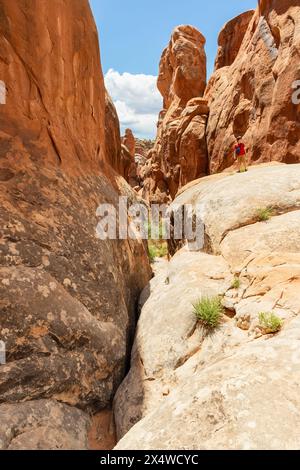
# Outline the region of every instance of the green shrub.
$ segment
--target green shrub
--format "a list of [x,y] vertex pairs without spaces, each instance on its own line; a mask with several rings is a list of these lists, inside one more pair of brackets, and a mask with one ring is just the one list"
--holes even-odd
[[194,309],[194,313],[196,317],[203,327],[210,330],[217,328],[220,324],[224,310],[220,297],[203,297],[194,304],[193,305]]
[[273,208],[269,207],[264,207],[266,208],[258,208],[256,212],[258,220],[261,221],[267,221],[273,216],[274,212]]
[[232,289],[239,289],[241,284],[240,279],[237,277],[235,277],[232,283]]
[[162,258],[167,256],[168,254],[168,247],[167,242],[159,241],[149,241],[148,244],[148,249],[150,261],[153,262],[155,261],[155,258]]
[[166,228],[164,223],[163,220],[160,220],[158,226],[157,224],[152,227],[153,222],[154,221],[149,220],[147,224],[145,226],[146,231],[148,235],[148,240],[153,240],[152,237],[152,228],[154,232],[158,232],[156,234],[158,237],[157,241],[158,240],[162,240],[166,239]]
[[276,315],[272,312],[261,312],[259,315],[259,325],[261,329],[265,331],[265,333],[275,333],[281,330],[283,323],[282,319],[281,319]]
[[159,238],[158,240],[152,239],[151,238],[151,222],[150,220],[146,229],[148,233],[148,247],[149,257],[152,264],[155,260],[155,258],[162,258],[167,256],[168,254],[168,245],[166,240],[164,239],[165,235],[165,228],[163,223],[162,220],[159,223],[158,232]]

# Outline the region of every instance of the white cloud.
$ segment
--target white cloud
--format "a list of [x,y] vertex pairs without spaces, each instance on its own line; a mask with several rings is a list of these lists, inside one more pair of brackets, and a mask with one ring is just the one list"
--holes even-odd
[[105,81],[106,87],[114,102],[119,116],[121,127],[121,131],[123,134],[126,128],[131,128],[136,137],[145,138],[154,138],[156,134],[156,126],[159,113],[162,107],[162,98],[157,89],[156,83],[157,77],[150,75],[139,74],[135,75],[126,72],[122,74],[112,69],[110,69],[105,76]]

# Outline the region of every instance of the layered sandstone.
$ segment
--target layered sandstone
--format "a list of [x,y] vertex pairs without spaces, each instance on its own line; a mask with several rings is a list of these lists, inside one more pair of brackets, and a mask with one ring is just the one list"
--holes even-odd
[[[300,255],[300,165],[278,165],[253,167],[245,174],[226,174],[209,176],[184,189],[174,202],[174,206],[190,203],[201,216],[204,226],[206,243],[203,251],[189,251],[186,245],[169,262],[165,261],[158,266],[157,273],[140,298],[141,313],[132,354],[131,369],[115,396],[115,416],[119,441],[116,450],[135,449],[188,449],[193,450],[298,449],[300,444],[299,389],[300,372],[299,361],[300,305],[299,296]],[[220,296],[226,309],[220,327],[209,333],[199,325],[193,311],[193,303],[203,296],[213,297]],[[281,331],[270,335],[260,327],[259,312],[272,312],[284,322]],[[260,221],[256,211],[266,207],[274,208],[270,220]]]
[[7,105],[1,105],[0,126],[0,189],[1,193],[0,274],[1,297],[0,340],[6,343],[7,363],[0,367],[0,420],[1,424],[0,439],[2,448],[86,448],[89,415],[108,407],[125,370],[126,360],[135,324],[135,305],[139,292],[149,279],[150,271],[145,246],[137,241],[99,240],[96,235],[97,218],[96,211],[100,203],[109,203],[117,206],[121,190],[134,201],[134,193],[112,168],[118,169],[121,151],[118,119],[110,99],[106,97],[100,62],[96,28],[87,0],[52,0],[50,14],[48,0],[2,0],[0,20],[0,75],[7,87]]
[[208,110],[207,102],[202,99],[206,84],[206,58],[204,48],[205,40],[202,34],[191,26],[179,26],[173,31],[169,45],[164,51],[160,63],[158,81],[158,88],[163,97],[163,109],[160,114],[156,141],[151,153],[151,157],[144,172],[145,181],[143,195],[153,201],[166,201],[174,197],[178,189],[189,181],[207,173],[207,156],[205,138],[205,129]]
[[[299,65],[300,53],[300,6],[297,0],[260,1],[259,6],[254,15],[246,14],[231,21],[222,31],[219,40],[220,47],[216,64],[217,69],[210,80],[204,97],[209,101],[210,111],[207,128],[207,141],[210,160],[210,170],[213,174],[233,165],[233,156],[232,147],[236,136],[241,135],[247,146],[249,159],[256,163],[275,161],[290,163],[299,162],[300,146],[299,141],[300,129],[299,118],[300,106],[297,102],[293,103],[294,83],[300,79]],[[238,29],[238,34],[232,35]]]

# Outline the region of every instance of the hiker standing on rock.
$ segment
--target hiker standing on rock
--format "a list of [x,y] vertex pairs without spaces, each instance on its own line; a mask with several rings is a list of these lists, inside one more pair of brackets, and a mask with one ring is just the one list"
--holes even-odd
[[237,159],[239,163],[239,173],[246,171],[248,171],[247,164],[246,150],[245,145],[242,141],[242,137],[238,136],[240,137],[237,137],[237,142],[235,146],[234,147],[234,156],[235,160]]

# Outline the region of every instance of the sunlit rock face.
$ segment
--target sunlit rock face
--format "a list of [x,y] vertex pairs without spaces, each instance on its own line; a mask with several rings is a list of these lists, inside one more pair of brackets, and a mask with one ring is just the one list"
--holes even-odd
[[[105,106],[105,90],[100,61],[96,28],[87,0],[52,0],[49,13],[49,1],[2,0],[0,6],[0,76],[6,86],[6,105],[1,105],[0,124],[0,188],[1,208],[0,251],[0,338],[6,345],[6,365],[0,366],[0,423],[10,422],[4,437],[0,434],[0,445],[4,448],[41,448],[57,446],[58,433],[62,433],[61,448],[86,448],[89,414],[108,406],[124,373],[128,350],[135,324],[135,304],[140,291],[149,280],[150,270],[144,245],[136,241],[100,241],[96,236],[96,208],[103,202],[117,205],[120,193],[128,195],[134,200],[134,193],[115,171],[121,150],[118,120],[108,99]],[[17,430],[21,430],[22,438],[15,439]]]
[[259,7],[253,15],[249,12],[236,18],[226,25],[220,34],[218,55],[216,63],[216,70],[209,82],[205,94],[209,103],[210,111],[207,128],[207,141],[211,173],[219,172],[233,164],[233,145],[236,136],[242,136],[247,148],[249,158],[252,163],[275,161],[290,163],[299,162],[300,148],[300,101],[295,93],[296,81],[300,79],[299,61],[300,57],[300,6],[298,0],[261,1]]

